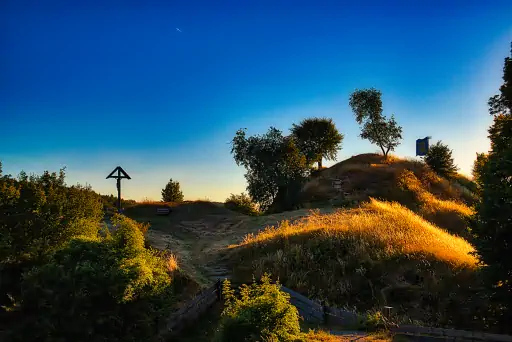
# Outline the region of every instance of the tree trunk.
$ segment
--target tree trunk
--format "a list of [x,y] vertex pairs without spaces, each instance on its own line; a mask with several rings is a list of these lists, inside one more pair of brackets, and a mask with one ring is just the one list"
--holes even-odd
[[318,161],[318,168],[319,170],[322,169],[323,165],[322,167],[322,157],[320,157],[320,159]]
[[383,153],[384,157],[388,158],[387,157],[387,152],[385,150],[383,145],[379,145]]

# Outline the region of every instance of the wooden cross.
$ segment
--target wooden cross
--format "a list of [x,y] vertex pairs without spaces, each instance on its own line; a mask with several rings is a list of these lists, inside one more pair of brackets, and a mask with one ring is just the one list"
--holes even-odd
[[[113,178],[117,179],[118,200],[117,205],[119,214],[120,212],[121,214],[121,179],[125,178],[127,179],[131,179],[131,177],[119,166],[117,166],[106,178],[106,179]],[[116,173],[117,171],[117,175],[113,175]]]

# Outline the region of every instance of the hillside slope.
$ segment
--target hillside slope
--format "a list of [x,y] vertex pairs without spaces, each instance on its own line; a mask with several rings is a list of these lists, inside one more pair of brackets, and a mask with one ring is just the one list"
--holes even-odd
[[[315,207],[327,203],[342,206],[354,206],[364,201],[368,201],[370,197],[388,201],[396,201],[417,213],[431,222],[451,232],[468,238],[467,219],[472,213],[471,206],[476,198],[472,192],[458,181],[449,181],[437,175],[421,162],[393,157],[386,159],[377,154],[361,154],[336,164],[331,167],[318,171],[309,182],[304,185],[302,192],[302,201],[308,207]],[[336,190],[332,185],[333,179],[339,179],[342,183],[341,191]],[[459,180],[464,180],[465,185],[472,183],[463,176],[459,174]]]
[[355,306],[359,310],[380,309],[385,305],[392,306],[398,315],[432,324],[461,326],[470,319],[463,314],[470,289],[476,281],[477,260],[470,254],[474,248],[462,238],[452,235],[430,223],[400,204],[373,200],[356,209],[343,209],[331,214],[313,214],[294,223],[285,220],[277,227],[269,227],[256,234],[248,234],[240,244],[230,246],[230,258],[234,279],[238,281],[251,281],[253,274],[256,278],[268,271],[285,285],[313,298],[339,306]]

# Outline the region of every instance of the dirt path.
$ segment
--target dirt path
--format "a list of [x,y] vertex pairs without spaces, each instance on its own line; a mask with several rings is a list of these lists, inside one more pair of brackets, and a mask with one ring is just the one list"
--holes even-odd
[[170,216],[156,216],[156,206],[138,205],[131,210],[127,210],[126,214],[140,222],[149,222],[151,226],[147,233],[147,238],[151,245],[159,249],[168,249],[177,255],[180,267],[194,278],[199,284],[207,286],[219,278],[229,278],[231,272],[222,260],[229,245],[241,242],[245,234],[254,233],[268,226],[276,225],[281,221],[288,219],[295,220],[308,215],[310,211],[305,209],[273,215],[253,217],[239,214],[228,210],[217,204],[206,202],[188,202],[172,208]]

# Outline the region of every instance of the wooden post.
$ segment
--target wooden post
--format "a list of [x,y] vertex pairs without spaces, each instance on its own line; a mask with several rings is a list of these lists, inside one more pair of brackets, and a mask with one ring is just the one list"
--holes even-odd
[[117,203],[118,213],[121,213],[121,178],[117,178],[117,185],[118,195],[118,199]]
[[325,301],[322,301],[323,320],[323,322],[326,326],[328,323],[328,306],[327,306]]
[[[116,186],[117,184],[117,190],[118,194],[117,205],[118,213],[121,213],[121,180],[122,178],[131,179],[131,177],[119,166],[118,166],[105,178],[115,178],[117,181]],[[117,171],[117,175],[113,175],[116,173]]]
[[222,300],[222,284],[220,278],[217,281],[216,285],[217,287],[217,300],[220,301]]

